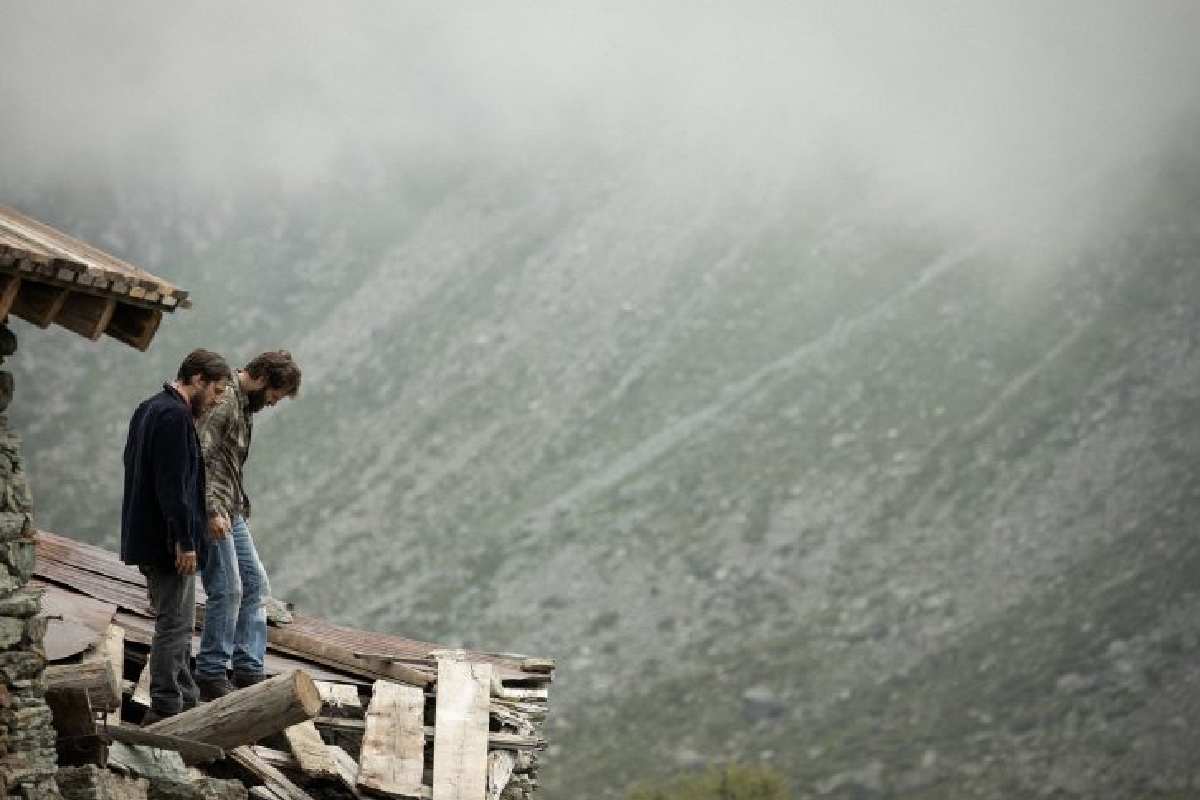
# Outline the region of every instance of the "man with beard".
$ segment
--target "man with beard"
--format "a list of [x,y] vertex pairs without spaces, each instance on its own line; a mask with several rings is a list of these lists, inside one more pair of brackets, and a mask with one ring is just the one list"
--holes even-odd
[[155,626],[149,663],[151,707],[143,721],[145,725],[173,715],[197,702],[197,689],[189,670],[191,636],[195,620],[195,577],[198,555],[203,562],[206,542],[205,469],[195,423],[202,414],[216,404],[232,374],[222,356],[199,348],[188,355],[180,366],[175,382],[163,385],[163,391],[142,402],[131,418],[124,455],[124,488],[121,535],[121,558],[125,563],[138,566],[147,579],[148,596],[155,613]]
[[[286,350],[260,354],[235,376],[225,397],[200,424],[200,436],[208,475],[207,506],[210,540],[202,578],[207,597],[205,621],[194,673],[201,700],[208,701],[262,680],[267,640],[266,599],[269,595],[268,579],[255,547],[248,524],[250,505],[243,485],[243,470],[250,448],[253,414],[299,392],[302,373]],[[231,663],[233,680],[231,684],[226,671]]]

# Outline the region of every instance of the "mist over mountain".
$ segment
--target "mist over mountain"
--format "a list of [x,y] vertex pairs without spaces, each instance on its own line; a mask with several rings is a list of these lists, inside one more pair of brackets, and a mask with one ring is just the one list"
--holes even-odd
[[1200,495],[1200,174],[1194,6],[907,3],[904,10],[811,4],[592,6],[255,5],[185,10],[147,3],[108,9],[4,3],[15,53],[0,82],[13,121],[0,132],[2,200],[191,289],[194,307],[166,320],[149,354],[20,324],[12,425],[24,434],[40,526],[106,545],[117,542],[121,453],[129,413],[195,345],[215,348],[241,364],[265,348],[288,347],[305,370],[301,397],[260,415],[248,473],[254,529],[276,593],[311,613],[420,638],[558,656],[546,795],[618,796],[630,782],[722,760],[764,761],[789,775],[799,796],[1177,797],[1195,787],[1198,622],[1196,516]]

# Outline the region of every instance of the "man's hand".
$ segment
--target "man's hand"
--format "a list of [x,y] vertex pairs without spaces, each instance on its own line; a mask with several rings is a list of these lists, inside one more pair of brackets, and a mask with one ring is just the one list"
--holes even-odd
[[210,534],[214,540],[222,540],[227,536],[231,528],[231,523],[227,515],[222,512],[218,512],[209,516],[209,530]]
[[195,575],[197,569],[197,556],[195,551],[183,551],[177,544],[175,564],[178,574],[185,576]]

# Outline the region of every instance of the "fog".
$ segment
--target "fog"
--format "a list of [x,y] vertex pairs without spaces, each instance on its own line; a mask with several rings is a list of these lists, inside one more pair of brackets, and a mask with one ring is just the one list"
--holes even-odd
[[0,175],[5,183],[33,186],[75,170],[159,183],[244,187],[267,178],[302,192],[335,174],[348,160],[426,162],[484,159],[535,165],[545,153],[601,151],[635,165],[654,181],[707,177],[733,184],[838,158],[877,175],[896,209],[931,210],[998,242],[1069,241],[1112,225],[1145,190],[1158,158],[1200,104],[1199,5],[1189,2],[826,3],[808,2],[405,3],[165,3],[3,2],[6,56],[0,83],[5,122],[0,131]]

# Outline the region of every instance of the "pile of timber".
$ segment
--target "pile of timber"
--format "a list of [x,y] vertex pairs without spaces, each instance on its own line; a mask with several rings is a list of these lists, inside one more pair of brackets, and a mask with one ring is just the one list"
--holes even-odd
[[338,628],[274,608],[265,681],[146,727],[139,725],[149,706],[149,639],[152,627],[147,608],[132,589],[139,577],[106,563],[69,583],[53,550],[37,572],[47,626],[46,702],[52,710],[60,767],[75,770],[62,785],[67,800],[129,795],[138,800],[167,786],[183,800],[241,800],[243,789],[258,800],[361,800],[368,797],[432,800],[529,800],[536,790],[554,662],[521,656],[471,653]]

